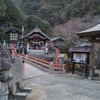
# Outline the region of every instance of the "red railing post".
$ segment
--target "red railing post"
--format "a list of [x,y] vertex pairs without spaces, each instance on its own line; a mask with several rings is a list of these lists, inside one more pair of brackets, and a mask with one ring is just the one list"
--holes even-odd
[[14,50],[15,46],[14,48],[14,42],[12,42],[12,55],[14,58],[15,54],[15,50],[14,52],[15,48]]
[[56,47],[56,51],[55,58],[55,64],[58,64],[58,47]]

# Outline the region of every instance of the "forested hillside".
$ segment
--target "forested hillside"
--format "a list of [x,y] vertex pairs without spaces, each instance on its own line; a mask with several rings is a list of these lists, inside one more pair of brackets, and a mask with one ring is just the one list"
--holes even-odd
[[[100,0],[19,0],[22,2],[19,2],[20,7],[25,14],[29,16],[34,16],[34,15],[50,23],[50,24],[52,28],[52,34],[55,35],[59,35],[67,39],[68,41],[71,40],[76,37],[76,32],[79,31],[86,29],[93,26],[94,25],[96,25],[99,20],[100,12]],[[36,17],[35,18],[36,20]]]
[[23,2],[19,4],[21,5],[20,6],[22,10],[23,10],[25,14],[30,15],[35,15],[42,18],[43,19],[49,22],[51,26],[57,25],[58,24],[62,24],[66,22],[73,17],[84,17],[85,15],[89,15],[93,16],[98,15],[100,14],[100,0],[20,0]]
[[2,33],[3,29],[2,28],[8,23],[10,23],[10,25],[17,27],[21,29],[22,25],[24,25],[25,29],[25,33],[23,34],[26,34],[32,30],[37,24],[43,32],[49,36],[56,35],[60,35],[60,36],[65,38],[65,40],[74,40],[76,36],[75,32],[83,30],[97,24],[98,20],[99,22],[100,10],[100,0],[0,0],[0,29]]

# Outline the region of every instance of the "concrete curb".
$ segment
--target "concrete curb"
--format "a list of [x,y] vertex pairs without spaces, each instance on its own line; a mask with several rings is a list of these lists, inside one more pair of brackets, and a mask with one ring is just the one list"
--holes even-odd
[[32,78],[41,76],[50,74],[48,73],[44,74],[41,74],[32,76],[26,77],[22,80],[24,80]]

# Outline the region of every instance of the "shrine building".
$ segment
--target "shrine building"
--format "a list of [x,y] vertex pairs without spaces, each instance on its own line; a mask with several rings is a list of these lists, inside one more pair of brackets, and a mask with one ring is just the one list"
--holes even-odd
[[45,34],[42,32],[38,26],[36,26],[33,30],[21,38],[24,39],[22,40],[27,39],[28,40],[27,47],[27,51],[29,51],[30,52],[31,50],[31,53],[35,51],[33,50],[45,50],[47,48],[49,41],[50,43],[50,38]]

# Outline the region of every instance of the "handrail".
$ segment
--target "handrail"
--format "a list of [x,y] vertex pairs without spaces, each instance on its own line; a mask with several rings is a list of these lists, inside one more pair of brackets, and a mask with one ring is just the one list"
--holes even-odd
[[[26,57],[26,61],[30,61],[32,64],[32,62],[36,64],[38,65],[36,66],[40,65],[42,67],[40,68],[45,68],[49,70],[51,69],[48,67],[52,66],[50,64],[50,62],[44,60],[39,58],[34,57],[29,55],[22,54],[20,55]],[[66,64],[53,64],[52,67],[53,67],[52,71],[54,72],[54,68],[55,69],[58,69],[58,72],[60,68],[61,70],[62,68],[62,72],[65,73],[67,67]],[[32,59],[33,59],[33,60],[32,61]],[[56,70],[56,71],[57,71],[57,70]]]
[[41,59],[39,58],[34,57],[32,56],[28,56],[28,57],[36,60],[44,63],[49,64],[49,62]]

